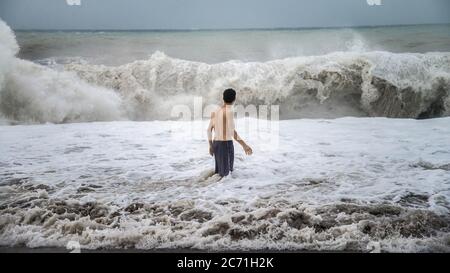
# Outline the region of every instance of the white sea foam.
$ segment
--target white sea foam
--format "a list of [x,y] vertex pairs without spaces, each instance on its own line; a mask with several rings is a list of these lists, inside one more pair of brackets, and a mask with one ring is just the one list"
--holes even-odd
[[108,89],[87,84],[76,76],[67,72],[60,72],[26,61],[15,59],[12,63],[6,82],[2,90],[1,96],[2,100],[1,105],[1,109],[7,116],[12,117],[16,120],[28,122],[49,122],[58,123],[86,121],[119,120],[123,118],[121,111],[121,99],[117,94]]
[[[213,163],[205,141],[170,138],[171,134],[188,131],[200,122],[119,122],[16,126],[0,126],[0,246],[63,247],[70,241],[79,241],[82,248],[196,248],[212,250],[275,249],[434,252],[450,251],[450,167],[449,118],[419,121],[378,118],[346,118],[333,120],[292,120],[280,122],[280,149],[267,151],[266,141],[256,138],[245,139],[252,145],[255,154],[247,158],[236,145],[235,172],[219,182],[211,174]],[[237,120],[238,131],[243,128],[246,120]],[[202,122],[201,129],[208,125]]]

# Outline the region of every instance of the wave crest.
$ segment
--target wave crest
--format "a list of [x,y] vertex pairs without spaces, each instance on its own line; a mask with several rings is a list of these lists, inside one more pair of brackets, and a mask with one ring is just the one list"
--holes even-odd
[[298,118],[333,118],[345,116],[368,116],[402,118],[430,118],[450,115],[450,53],[400,54],[385,52],[338,52],[321,56],[300,57],[264,62],[248,62],[232,61],[215,64],[209,64],[172,58],[161,52],[154,53],[150,58],[119,66],[92,65],[78,62],[66,64],[61,71],[16,58],[18,47],[14,35],[7,25],[0,21],[0,116],[20,122],[52,122],[56,123],[128,119],[141,120],[170,119],[172,107],[181,104],[192,106],[194,97],[202,97],[205,105],[220,103],[221,93],[224,89],[232,87],[239,91],[238,103],[244,105],[279,104],[281,119]]
[[221,92],[226,88],[232,87],[239,90],[239,104],[280,104],[281,118],[358,116],[377,116],[403,118],[425,118],[445,116],[449,115],[450,53],[398,54],[383,52],[356,53],[342,52],[321,56],[293,58],[262,63],[245,63],[233,61],[211,65],[172,58],[158,51],[148,60],[144,60],[117,67],[79,64],[68,64],[65,69],[74,72],[89,83],[117,90],[132,108],[145,110],[131,113],[132,118],[143,119],[168,118],[172,106],[178,104],[190,96],[202,96],[206,104],[217,103]]

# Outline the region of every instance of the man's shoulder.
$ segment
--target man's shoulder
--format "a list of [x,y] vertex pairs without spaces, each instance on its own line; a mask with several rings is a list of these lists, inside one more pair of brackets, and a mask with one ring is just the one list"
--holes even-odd
[[220,112],[222,108],[221,107],[217,107],[214,111],[211,112],[211,117],[215,116],[216,115]]
[[214,118],[217,114],[219,110],[220,109],[217,109],[211,112],[211,118]]

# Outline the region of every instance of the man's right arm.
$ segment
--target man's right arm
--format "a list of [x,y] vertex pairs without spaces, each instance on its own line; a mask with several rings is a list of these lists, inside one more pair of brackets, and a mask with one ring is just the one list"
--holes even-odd
[[212,132],[214,128],[214,113],[215,112],[211,113],[211,117],[209,125],[207,131],[209,146],[209,152],[212,157],[213,153],[213,141]]

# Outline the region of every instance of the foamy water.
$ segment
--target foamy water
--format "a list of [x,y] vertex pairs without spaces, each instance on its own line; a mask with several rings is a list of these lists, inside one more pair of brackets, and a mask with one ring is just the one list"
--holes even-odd
[[[237,146],[236,169],[232,175],[218,182],[212,174],[213,159],[207,154],[207,145],[202,140],[178,139],[171,137],[199,125],[189,122],[122,122],[55,125],[0,126],[0,201],[0,246],[64,247],[69,240],[80,241],[82,248],[193,248],[214,250],[279,249],[377,251],[450,251],[450,161],[449,118],[422,121],[356,118],[332,120],[281,121],[280,126],[280,144],[277,150],[268,149],[266,141],[255,138],[248,139],[256,154],[247,158]],[[239,120],[238,130],[244,126]]]

